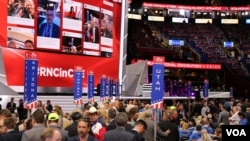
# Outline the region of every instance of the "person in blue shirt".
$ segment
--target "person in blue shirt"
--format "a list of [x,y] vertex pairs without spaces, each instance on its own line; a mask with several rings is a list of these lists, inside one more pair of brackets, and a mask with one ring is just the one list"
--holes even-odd
[[189,122],[188,120],[190,135],[195,129],[196,124],[194,119],[190,119]]
[[210,134],[214,134],[214,130],[210,125],[209,119],[205,117],[204,119],[203,117],[202,124],[203,122],[202,129],[205,130]]
[[192,133],[189,138],[189,141],[195,141],[200,138],[201,138],[201,134],[202,126],[200,125],[196,125],[196,128]]
[[188,121],[186,121],[182,120],[180,123],[181,128],[180,126],[179,131],[179,135],[181,140],[185,140],[189,139],[190,133],[191,133],[189,129],[188,130],[189,126]]
[[247,125],[248,121],[246,118],[244,113],[243,112],[239,112],[238,114],[240,118],[239,125]]

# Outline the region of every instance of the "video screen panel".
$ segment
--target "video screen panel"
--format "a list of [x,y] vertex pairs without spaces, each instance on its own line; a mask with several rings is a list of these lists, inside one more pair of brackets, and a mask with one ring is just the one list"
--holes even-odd
[[179,47],[184,46],[184,40],[180,40],[174,39],[176,40],[169,40],[169,44],[170,46]]
[[84,43],[83,43],[84,45],[83,54],[87,55],[100,56],[100,35],[99,31],[100,21],[99,22],[100,14],[100,8],[92,5],[86,4],[84,6]]
[[[95,85],[99,83],[99,79],[103,74],[117,78],[119,69],[120,36],[121,18],[121,3],[110,0],[35,0],[16,0],[14,1],[4,0],[0,2],[1,5],[7,5],[7,8],[0,8],[0,17],[6,17],[6,20],[1,21],[0,38],[0,48],[2,51],[2,58],[4,61],[4,68],[6,75],[7,86],[23,86],[24,82],[24,66],[25,52],[30,51],[37,53],[39,64],[39,70],[38,85],[42,87],[73,87],[72,69],[76,66],[82,66],[84,72],[93,71],[95,75]],[[64,76],[60,75],[60,71],[67,72],[71,75]],[[15,58],[15,65],[8,63]],[[86,79],[85,72],[83,85],[86,86]]]
[[221,19],[221,24],[238,24],[239,22],[239,20],[237,19]]
[[62,52],[66,53],[81,54],[82,42],[82,35],[81,33],[77,33],[65,31],[64,30],[62,39],[63,44],[62,42],[62,48],[63,46]]
[[37,47],[38,49],[57,50],[59,51],[60,49],[60,34],[61,18],[61,14],[60,7],[61,3],[60,0],[49,0],[45,2],[39,5],[39,6],[37,9],[38,13],[37,24]]
[[226,41],[228,42],[223,42],[223,47],[226,48],[233,48],[234,46],[234,42],[230,41]]
[[102,18],[101,23],[101,32],[100,37],[101,35],[101,46],[100,51],[101,49],[101,54],[107,57],[111,57],[113,53],[113,33],[112,28],[114,23],[113,22],[113,12],[109,10],[105,9],[101,9],[101,14]]
[[213,20],[211,19],[195,19],[195,23],[198,24],[212,24],[213,22]]
[[172,22],[175,23],[188,23],[188,21],[189,23],[188,18],[182,18],[176,17],[172,17]]
[[8,26],[7,29],[7,47],[11,48],[20,49],[34,49],[34,29],[18,27],[10,26]]
[[250,19],[246,19],[246,24],[250,24]]
[[77,31],[82,32],[82,5],[83,5],[82,3],[69,0],[65,0],[63,4],[63,20],[62,25],[63,23],[63,29],[65,29]]
[[[7,7],[7,21],[9,24],[13,24],[29,26],[34,26],[34,22],[35,8],[35,0],[8,0]],[[4,3],[3,1],[2,3]]]
[[44,0],[46,1],[38,0],[16,0],[12,2],[14,3],[9,2],[7,10],[7,21],[8,25],[12,26],[22,26],[30,28],[34,31],[34,36],[31,41],[33,42],[34,46],[33,50],[40,51],[52,52],[65,53],[71,53],[71,51],[65,51],[68,49],[65,49],[64,33],[71,32],[71,34],[82,34],[82,41],[81,45],[73,46],[69,50],[75,50],[77,47],[77,54],[85,56],[107,57],[109,58],[113,56],[114,37],[114,6],[120,6],[121,8],[121,3],[105,0],[99,2],[78,0]]

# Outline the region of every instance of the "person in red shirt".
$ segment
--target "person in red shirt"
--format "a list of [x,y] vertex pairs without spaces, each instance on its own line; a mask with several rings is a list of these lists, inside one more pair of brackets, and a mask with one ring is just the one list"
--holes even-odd
[[67,15],[68,19],[69,18],[75,19],[76,17],[76,13],[73,6],[72,7],[71,5],[70,10]]

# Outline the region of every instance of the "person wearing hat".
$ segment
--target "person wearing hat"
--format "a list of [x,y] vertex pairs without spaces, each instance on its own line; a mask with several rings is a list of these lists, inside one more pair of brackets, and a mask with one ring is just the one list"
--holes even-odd
[[73,121],[73,123],[66,127],[65,130],[68,131],[69,137],[72,137],[78,135],[77,128],[77,121],[82,118],[82,114],[80,112],[76,111],[77,112],[73,112],[71,115],[71,117]]
[[64,130],[59,127],[58,128],[59,115],[56,113],[50,113],[48,116],[47,123],[47,127],[50,128],[54,128],[58,130],[61,134],[61,141],[67,141],[68,137],[69,139],[68,131]]
[[104,136],[106,132],[106,125],[105,125],[102,123],[98,121],[98,113],[97,109],[94,106],[90,107],[90,108],[88,112],[88,115],[90,120],[91,126],[91,130],[95,138],[99,140],[99,141],[103,141],[104,140]]

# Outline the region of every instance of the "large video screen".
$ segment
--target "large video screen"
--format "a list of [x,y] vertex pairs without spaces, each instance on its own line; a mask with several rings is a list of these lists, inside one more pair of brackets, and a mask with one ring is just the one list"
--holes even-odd
[[[12,2],[9,1],[7,10],[8,16],[7,18],[8,32],[7,36],[9,44],[16,42],[17,46],[9,46],[7,47],[16,48],[29,49],[52,52],[58,52],[103,57],[112,57],[113,53],[113,41],[114,9],[105,6],[100,2],[94,1],[72,0],[16,0]],[[29,48],[25,47],[25,41],[29,41],[33,46],[33,48]],[[117,4],[110,1],[113,6]]]
[[[0,5],[7,5],[7,8],[0,8],[0,15],[1,19],[0,45],[2,50],[7,83],[8,85],[15,86],[23,86],[24,80],[24,55],[26,51],[36,52],[38,57],[39,65],[39,72],[38,85],[42,86],[73,87],[73,81],[72,72],[70,70],[76,66],[83,66],[86,75],[88,71],[94,71],[96,80],[95,83],[98,84],[100,78],[103,74],[117,78],[118,74],[120,43],[121,9],[121,4],[112,0],[1,0]],[[60,71],[64,70],[68,71],[69,75],[65,76],[60,75]],[[53,73],[44,72],[50,70],[50,68]],[[15,64],[9,63],[14,60]],[[86,82],[82,83],[86,86]]]

